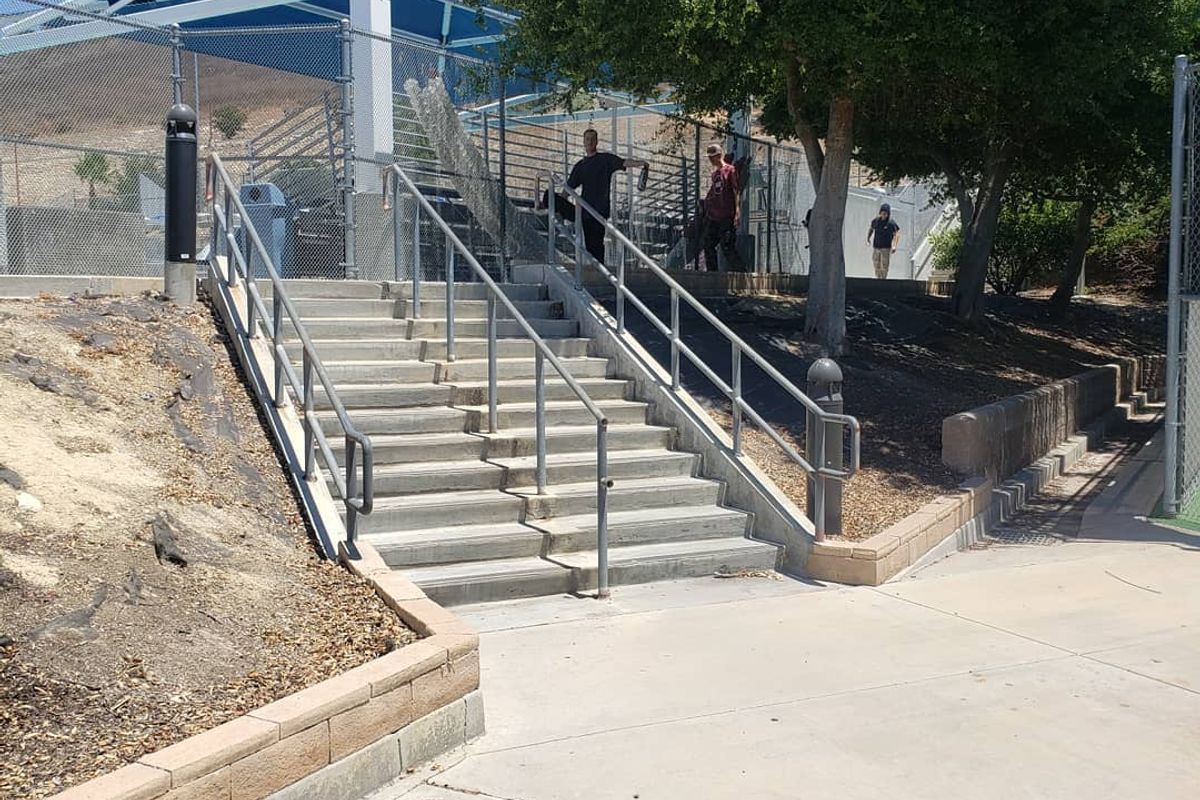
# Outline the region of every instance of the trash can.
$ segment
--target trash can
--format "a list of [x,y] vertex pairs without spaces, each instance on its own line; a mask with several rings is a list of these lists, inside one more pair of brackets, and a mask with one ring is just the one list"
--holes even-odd
[[[253,226],[282,279],[296,277],[295,248],[296,231],[295,218],[291,205],[281,190],[273,183],[253,183],[243,185],[239,191],[239,198],[246,211],[249,221]],[[250,247],[250,267],[255,278],[268,278],[268,272],[256,249]],[[246,243],[241,237],[245,235],[244,231],[239,231],[239,240],[246,248]]]

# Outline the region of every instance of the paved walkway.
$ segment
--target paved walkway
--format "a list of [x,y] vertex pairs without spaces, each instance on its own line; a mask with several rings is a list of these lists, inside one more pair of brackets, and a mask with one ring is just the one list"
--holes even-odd
[[1105,459],[1094,459],[1062,486],[1091,477],[1092,490],[1063,489],[1081,500],[1058,509],[1074,531],[1046,526],[1042,507],[1023,520],[1049,535],[1033,544],[1008,536],[979,551],[958,554],[877,589],[828,587],[774,579],[705,580],[619,589],[611,602],[557,598],[464,609],[481,631],[488,734],[463,752],[376,795],[372,800],[559,800],[830,797],[899,800],[1060,798],[1169,800],[1200,797],[1200,535],[1178,532],[1134,518],[1152,506],[1160,473],[1153,447],[1125,461],[1118,478],[1104,471]]

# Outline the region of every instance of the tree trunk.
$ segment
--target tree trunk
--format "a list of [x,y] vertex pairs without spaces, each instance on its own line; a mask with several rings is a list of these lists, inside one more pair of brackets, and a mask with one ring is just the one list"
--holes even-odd
[[843,229],[853,146],[854,103],[848,97],[835,97],[830,104],[830,118],[825,140],[824,159],[810,225],[811,260],[805,322],[805,335],[823,346],[830,355],[841,355],[845,345],[845,267],[843,237]]
[[971,221],[964,231],[964,243],[959,257],[952,306],[955,315],[966,321],[978,321],[984,310],[984,292],[988,263],[1002,205],[1004,187],[1011,172],[1011,159],[1006,145],[989,151],[985,164],[983,179],[977,196]]
[[1085,263],[1086,255],[1091,243],[1091,223],[1096,210],[1097,203],[1094,198],[1088,197],[1081,201],[1076,217],[1072,250],[1061,276],[1059,284],[1050,300],[1051,311],[1056,315],[1064,314],[1074,294]]

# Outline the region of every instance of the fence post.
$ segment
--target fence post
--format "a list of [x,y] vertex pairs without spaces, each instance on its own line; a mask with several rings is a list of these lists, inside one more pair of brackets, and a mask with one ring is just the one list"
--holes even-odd
[[339,36],[341,47],[341,73],[338,79],[341,91],[342,139],[342,156],[343,166],[339,188],[343,206],[343,260],[341,265],[345,279],[355,279],[359,277],[356,261],[356,232],[354,203],[355,171],[353,85],[352,41],[353,35],[349,20],[342,19],[339,28]]
[[[808,513],[816,528],[816,540],[823,540],[827,534],[839,535],[842,531],[842,483],[817,473],[808,477]],[[808,410],[805,429],[806,447],[805,456],[815,470],[843,468],[842,427],[840,423],[826,421],[818,414]],[[821,358],[814,362],[808,372],[807,394],[825,413],[843,413],[844,403],[842,393],[843,374],[839,366],[831,359]]]
[[508,278],[507,240],[508,222],[507,218],[508,192],[507,169],[507,100],[506,93],[507,89],[505,77],[501,76],[499,83],[499,150],[498,154],[499,164],[499,178],[501,193],[499,213],[500,231],[500,246],[499,250],[501,281],[505,282]]
[[768,275],[771,271],[772,242],[774,219],[774,195],[775,191],[774,172],[774,147],[768,142],[767,147],[767,214],[765,243],[766,251],[766,257],[764,261],[765,270]]
[[1179,417],[1181,345],[1180,341],[1182,317],[1181,292],[1183,249],[1183,192],[1189,63],[1186,56],[1180,54],[1175,60],[1172,132],[1171,191],[1171,207],[1169,241],[1168,332],[1166,367],[1166,396],[1164,513],[1172,516],[1178,513],[1180,500],[1178,474],[1180,421]]
[[170,43],[172,54],[172,105],[182,105],[183,93],[183,81],[181,61],[182,51],[182,42],[181,29],[179,23],[173,23],[170,29]]

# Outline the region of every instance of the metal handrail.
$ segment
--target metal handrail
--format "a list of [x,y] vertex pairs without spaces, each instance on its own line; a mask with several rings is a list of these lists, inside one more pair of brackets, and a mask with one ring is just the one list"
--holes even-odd
[[[660,333],[668,337],[671,347],[671,389],[680,390],[680,355],[684,356],[730,400],[733,412],[733,452],[742,458],[742,414],[746,415],[776,443],[792,460],[813,477],[816,494],[814,498],[815,524],[818,541],[824,538],[825,480],[847,481],[860,469],[861,426],[856,417],[824,410],[727,326],[605,217],[601,215],[558,175],[550,172],[540,176],[534,192],[540,201],[542,176],[548,179],[550,194],[556,196],[559,186],[567,192],[575,206],[575,275],[577,287],[583,291],[583,269],[585,258],[616,288],[616,317],[618,334],[625,333],[624,303],[628,299]],[[850,431],[850,468],[828,466],[824,446],[825,435],[816,435],[817,449],[814,465],[786,441],[744,398],[741,391],[741,360],[744,355],[822,424],[835,424]],[[722,380],[681,338],[679,306],[681,298],[731,344],[731,385]],[[625,249],[670,288],[671,324],[664,323],[625,283]],[[616,276],[605,265],[586,255],[583,245],[582,222],[584,212],[602,223],[608,234],[614,238],[622,250]],[[556,264],[554,197],[548,210],[547,257],[549,265]]]
[[546,494],[545,370],[544,362],[548,361],[597,422],[597,594],[602,598],[609,596],[608,556],[607,493],[614,483],[608,475],[607,417],[520,311],[459,238],[398,163],[384,167],[382,195],[385,209],[392,212],[395,271],[396,280],[402,280],[401,251],[402,231],[400,193],[402,185],[417,205],[412,215],[411,314],[415,320],[420,314],[420,220],[422,211],[441,231],[446,241],[446,313],[447,361],[454,361],[455,284],[454,275],[456,254],[465,260],[477,280],[487,287],[488,428],[491,434],[498,431],[497,305],[502,306],[535,346],[535,422],[537,495]]
[[[277,409],[288,403],[284,380],[302,403],[304,435],[303,473],[306,480],[312,480],[316,473],[314,446],[318,448],[346,509],[346,542],[351,546],[357,536],[357,516],[372,513],[374,496],[373,449],[370,438],[355,428],[284,286],[283,281],[239,197],[237,185],[232,181],[220,157],[214,153],[208,157],[205,185],[206,200],[212,204],[213,218],[210,267],[219,271],[220,240],[225,242],[226,274],[221,276],[228,288],[236,287],[239,277],[246,283],[246,337],[256,339],[258,327],[271,337],[275,371],[271,400]],[[314,373],[328,398],[345,437],[345,461],[342,474],[331,446],[314,413]],[[302,381],[296,374],[283,344],[283,328],[285,315],[302,345]],[[268,314],[251,267],[251,249],[266,268],[272,286],[272,315]],[[240,218],[243,237],[240,246],[231,223],[235,213]],[[362,452],[360,493],[356,464],[358,447]],[[223,193],[223,203],[218,203],[218,193]]]

